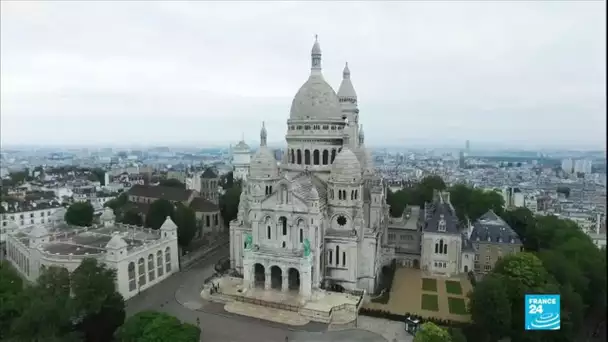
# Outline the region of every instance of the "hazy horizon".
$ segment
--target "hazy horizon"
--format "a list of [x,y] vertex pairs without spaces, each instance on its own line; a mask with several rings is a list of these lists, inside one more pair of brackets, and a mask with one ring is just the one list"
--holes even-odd
[[340,84],[344,62],[348,61],[359,100],[360,116],[368,146],[462,146],[469,139],[473,148],[492,147],[536,149],[555,148],[578,149],[605,149],[606,140],[606,26],[605,2],[354,2],[286,2],[1,2],[1,76],[0,129],[2,145],[85,146],[174,146],[178,145],[221,146],[239,141],[243,133],[248,144],[257,147],[260,125],[265,121],[271,145],[282,144],[292,99],[310,72],[310,49],[317,33],[323,54],[323,75],[336,91]]

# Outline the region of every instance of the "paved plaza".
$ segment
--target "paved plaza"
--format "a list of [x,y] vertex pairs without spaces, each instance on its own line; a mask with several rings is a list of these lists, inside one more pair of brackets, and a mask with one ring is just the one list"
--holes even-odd
[[[360,327],[371,330],[355,329],[350,329],[338,331],[327,331],[328,325],[319,323],[309,323],[303,326],[291,327],[286,325],[228,312],[224,309],[224,305],[205,301],[199,296],[204,280],[214,273],[214,264],[219,260],[229,255],[228,249],[223,247],[207,256],[189,268],[175,274],[166,280],[127,301],[127,316],[143,310],[156,310],[166,312],[184,321],[194,324],[199,317],[202,334],[201,341],[210,342],[243,342],[247,341],[284,342],[286,337],[291,341],[317,341],[392,342],[389,336],[395,336],[404,330],[400,323],[381,320],[370,323],[373,318],[360,316],[359,321]],[[397,341],[411,341],[411,337],[406,337]]]

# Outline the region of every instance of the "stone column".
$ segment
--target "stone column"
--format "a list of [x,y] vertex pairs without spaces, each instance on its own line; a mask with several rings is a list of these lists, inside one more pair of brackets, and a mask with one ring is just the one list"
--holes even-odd
[[249,288],[254,287],[255,283],[254,274],[254,270],[249,258],[245,254],[242,265],[243,266],[242,271],[244,280],[243,284],[245,288]]
[[288,273],[283,272],[282,277],[282,290],[283,292],[287,292],[289,289],[289,280]]
[[269,269],[265,269],[265,289],[267,290],[271,289],[271,273]]

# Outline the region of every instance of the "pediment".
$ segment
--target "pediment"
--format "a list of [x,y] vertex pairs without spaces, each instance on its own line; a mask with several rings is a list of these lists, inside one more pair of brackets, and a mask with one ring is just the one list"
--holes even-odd
[[[293,191],[287,190],[286,193],[279,190],[273,193],[265,198],[261,203],[262,209],[273,210],[278,208],[276,207],[290,208],[291,211],[304,212],[308,212],[308,203],[304,200],[297,196]],[[284,199],[287,197],[287,200]]]

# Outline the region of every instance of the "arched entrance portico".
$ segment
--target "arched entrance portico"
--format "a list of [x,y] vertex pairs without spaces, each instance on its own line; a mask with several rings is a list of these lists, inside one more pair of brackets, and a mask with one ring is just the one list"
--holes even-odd
[[262,265],[258,263],[257,262],[254,266],[254,286],[257,287],[264,288],[265,284],[265,267]]
[[290,268],[288,271],[288,285],[289,290],[293,290],[298,291],[300,290],[300,274],[298,270],[294,268]]
[[282,269],[277,266],[273,266],[270,268],[271,272],[271,288],[281,290],[282,288],[282,283],[283,279],[282,274]]

